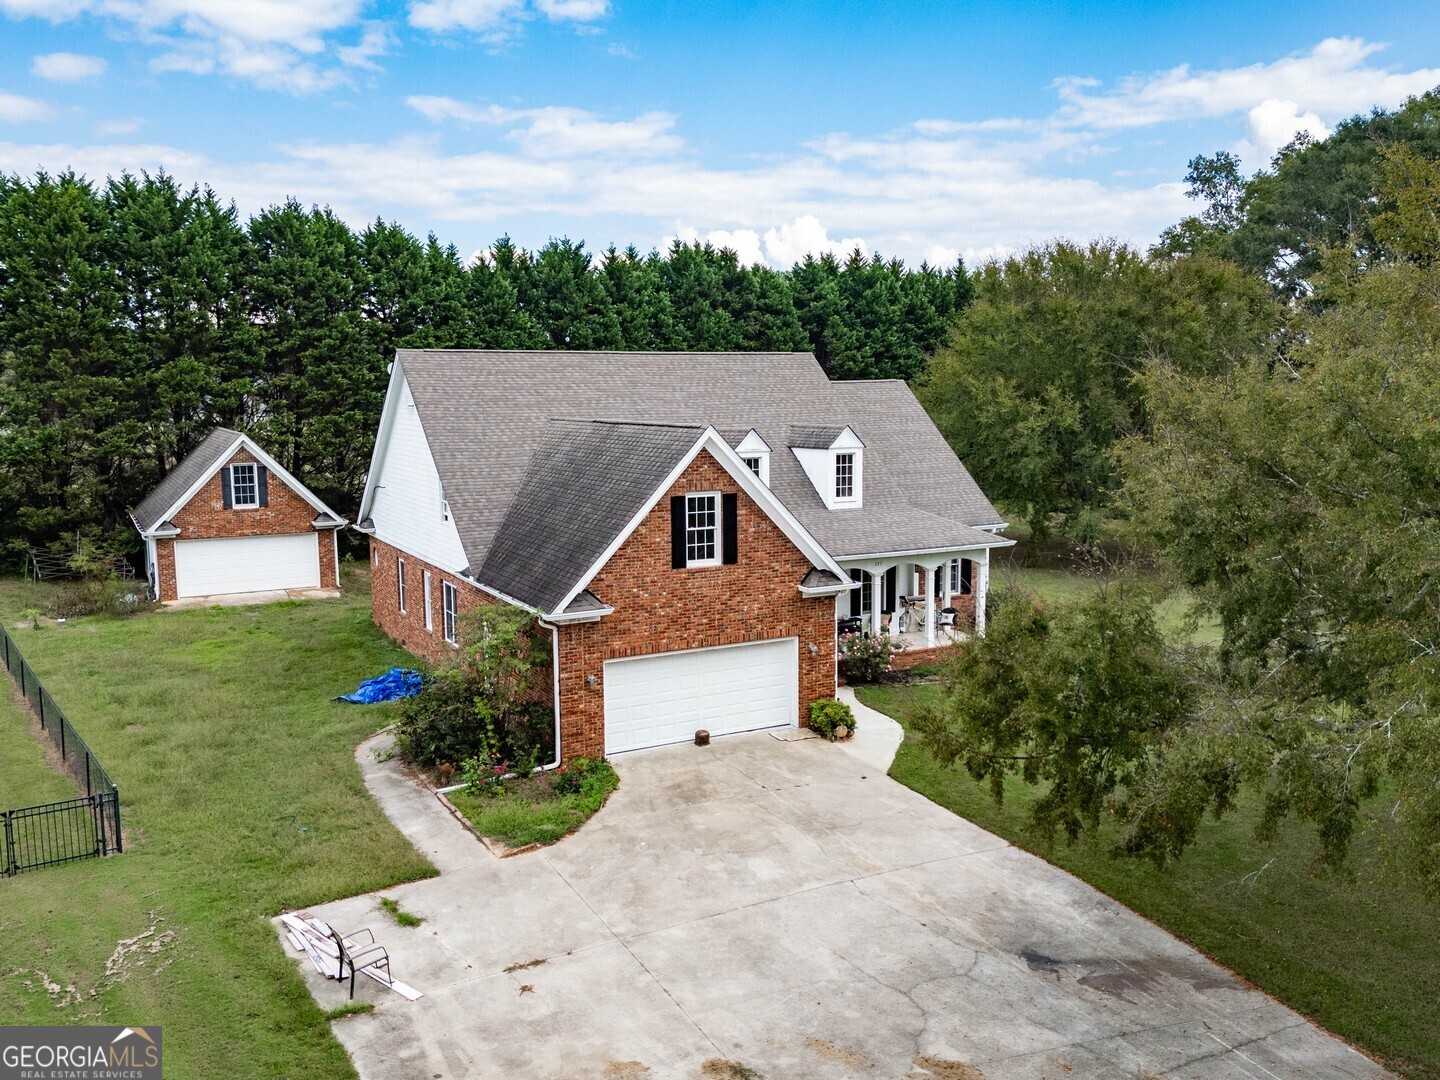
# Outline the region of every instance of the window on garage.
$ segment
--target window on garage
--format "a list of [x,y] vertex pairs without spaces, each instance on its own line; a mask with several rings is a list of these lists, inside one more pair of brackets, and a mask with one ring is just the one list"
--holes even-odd
[[259,489],[257,473],[257,466],[253,463],[237,463],[230,466],[232,501],[233,508],[255,508],[259,506]]

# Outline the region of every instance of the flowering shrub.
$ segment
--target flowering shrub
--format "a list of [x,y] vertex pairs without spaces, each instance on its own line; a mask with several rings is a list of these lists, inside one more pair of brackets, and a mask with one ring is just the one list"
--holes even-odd
[[464,760],[461,769],[461,779],[469,793],[489,797],[499,796],[503,791],[503,781],[509,771],[508,764],[502,761],[498,761],[485,753]]
[[553,786],[557,795],[574,794],[592,794],[603,790],[608,792],[618,781],[612,766],[605,760],[580,757],[561,764],[554,772]]
[[846,633],[838,637],[840,671],[847,681],[853,683],[874,682],[891,669],[892,656],[903,647],[886,634],[866,636],[860,633]]

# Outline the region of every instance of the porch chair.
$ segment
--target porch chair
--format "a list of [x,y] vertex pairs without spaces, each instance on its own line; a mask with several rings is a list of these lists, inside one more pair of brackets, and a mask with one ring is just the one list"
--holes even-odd
[[957,628],[959,610],[952,607],[945,607],[936,612],[936,630],[950,629],[953,633]]
[[[387,950],[375,941],[373,932],[366,927],[349,935],[342,935],[327,925],[327,929],[337,948],[337,980],[344,982],[346,968],[349,968],[349,996],[353,1001],[355,990],[355,981],[357,972],[369,969],[383,970],[386,982],[393,982]],[[361,934],[368,936],[368,942],[354,944]],[[353,944],[347,946],[347,940]]]

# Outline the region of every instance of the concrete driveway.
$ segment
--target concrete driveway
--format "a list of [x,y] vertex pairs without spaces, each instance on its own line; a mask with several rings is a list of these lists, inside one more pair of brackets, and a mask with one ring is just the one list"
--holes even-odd
[[[427,995],[412,1004],[362,978],[357,997],[377,1004],[374,1013],[340,1020],[333,1026],[365,1080],[446,1080],[463,1077],[544,1078],[878,1078],[1199,1077],[1264,1079],[1387,1077],[1377,1065],[1088,886],[929,802],[883,775],[885,733],[871,726],[869,744],[847,749],[817,740],[786,742],[762,733],[623,756],[615,761],[624,782],[604,810],[575,835],[546,850],[497,861],[437,804],[363,749],[358,759],[386,812],[442,870],[442,877],[386,891],[426,922],[415,930],[391,925],[373,895],[342,900],[312,911],[342,930],[371,926],[391,951],[396,975]],[[323,1007],[342,1004],[346,991],[300,964]]]

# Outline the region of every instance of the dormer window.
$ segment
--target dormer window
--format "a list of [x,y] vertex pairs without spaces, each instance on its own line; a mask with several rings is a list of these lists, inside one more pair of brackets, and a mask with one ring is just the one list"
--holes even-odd
[[835,491],[834,496],[837,501],[852,500],[855,496],[855,456],[853,452],[836,453],[835,460]]
[[863,506],[865,444],[849,426],[797,426],[790,430],[790,449],[828,510],[857,509]]
[[770,461],[771,451],[769,446],[759,435],[757,431],[751,429],[746,436],[735,448],[747,468],[768,487],[770,483]]

